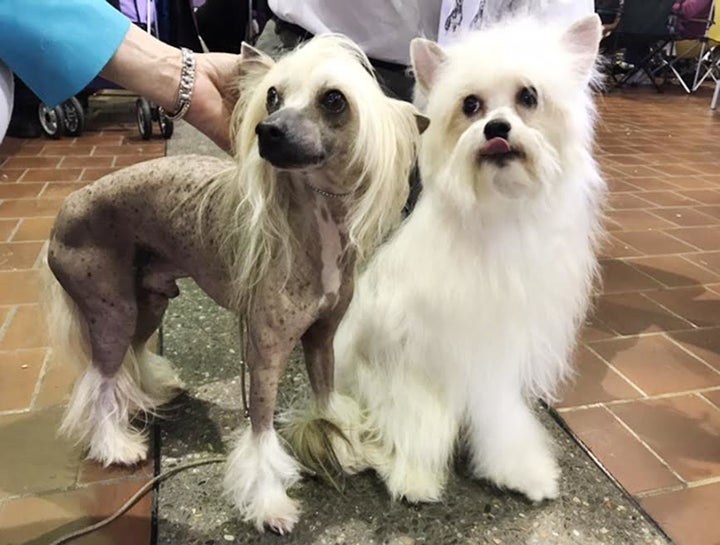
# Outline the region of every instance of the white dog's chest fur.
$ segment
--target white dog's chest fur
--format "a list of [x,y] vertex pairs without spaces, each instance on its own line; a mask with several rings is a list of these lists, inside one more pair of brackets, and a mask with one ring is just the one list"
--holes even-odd
[[[595,266],[593,240],[597,222],[597,203],[578,194],[565,195],[546,210],[519,210],[484,221],[462,221],[457,213],[445,211],[437,198],[423,198],[410,218],[362,277],[349,312],[338,335],[338,349],[354,340],[344,338],[345,331],[354,329],[368,362],[412,366],[412,373],[425,373],[440,390],[458,392],[458,387],[487,379],[521,381],[527,391],[547,396],[567,370],[567,360],[579,323],[585,313]],[[392,353],[400,346],[412,355],[396,358]],[[402,374],[399,369],[386,370]]]

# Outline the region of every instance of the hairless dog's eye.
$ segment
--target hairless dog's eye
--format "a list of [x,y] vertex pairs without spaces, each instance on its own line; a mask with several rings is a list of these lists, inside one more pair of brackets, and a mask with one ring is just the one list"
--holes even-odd
[[270,113],[276,110],[280,103],[281,99],[279,93],[275,87],[270,87],[267,92],[266,99],[266,107],[268,112]]
[[327,111],[336,114],[340,113],[347,107],[347,101],[344,95],[340,91],[332,89],[321,96],[320,101],[321,106]]

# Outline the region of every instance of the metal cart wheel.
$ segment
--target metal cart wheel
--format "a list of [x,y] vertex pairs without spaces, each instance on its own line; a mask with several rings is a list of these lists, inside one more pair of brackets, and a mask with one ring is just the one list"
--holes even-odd
[[75,97],[71,97],[70,99],[61,104],[63,114],[63,118],[65,133],[70,136],[79,136],[83,133],[85,119],[84,116],[84,110],[79,100]]
[[136,102],[136,115],[138,130],[143,140],[149,140],[152,135],[152,114],[149,101],[141,96]]
[[167,140],[171,138],[174,130],[174,125],[173,121],[168,118],[162,111],[158,110],[158,123],[162,137]]
[[38,116],[41,128],[44,134],[49,138],[54,139],[58,139],[64,134],[65,128],[63,119],[64,113],[61,106],[57,106],[53,108],[49,108],[42,101],[38,106]]

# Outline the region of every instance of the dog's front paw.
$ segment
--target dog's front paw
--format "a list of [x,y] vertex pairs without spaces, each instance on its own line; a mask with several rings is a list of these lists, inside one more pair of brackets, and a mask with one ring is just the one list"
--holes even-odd
[[275,498],[274,505],[268,506],[267,512],[260,514],[255,521],[256,526],[261,530],[266,528],[271,531],[280,535],[284,535],[290,533],[299,519],[299,511],[298,503],[285,494],[284,498]]
[[386,473],[382,472],[389,492],[394,499],[403,498],[407,501],[412,503],[440,501],[446,478],[444,474],[437,474],[428,469],[422,468],[412,468],[398,463]]
[[534,452],[528,451],[515,453],[507,458],[502,464],[490,471],[486,470],[476,476],[488,478],[500,487],[514,490],[522,493],[534,502],[539,502],[545,499],[553,499],[559,496],[559,482],[560,468],[550,452]]
[[113,465],[133,466],[146,458],[148,451],[147,441],[144,435],[134,430],[117,428],[110,430],[101,429],[93,434],[90,441],[88,459],[96,461],[106,467]]

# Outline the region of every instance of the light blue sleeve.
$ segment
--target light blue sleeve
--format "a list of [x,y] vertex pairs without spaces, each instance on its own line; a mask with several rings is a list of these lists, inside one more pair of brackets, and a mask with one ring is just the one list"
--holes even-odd
[[79,92],[97,76],[114,54],[129,29],[130,21],[104,0],[0,0],[0,57],[47,105],[54,106]]

